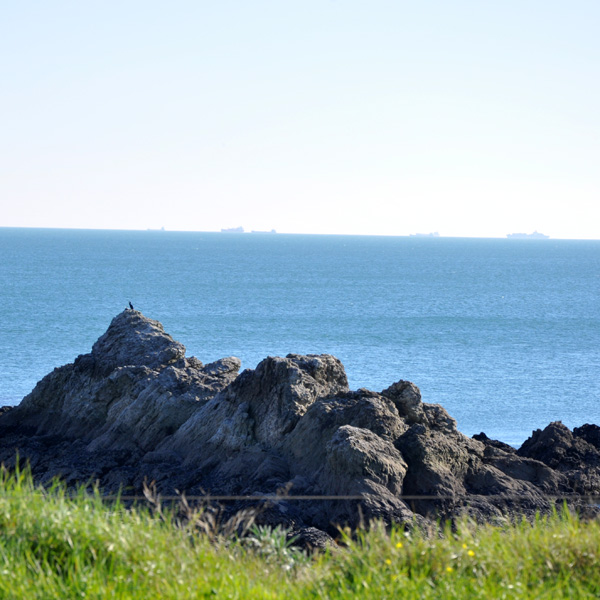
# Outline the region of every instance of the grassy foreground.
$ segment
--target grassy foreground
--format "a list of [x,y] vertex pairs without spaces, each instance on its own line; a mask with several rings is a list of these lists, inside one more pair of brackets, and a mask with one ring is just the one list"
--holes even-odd
[[71,498],[58,484],[48,491],[35,486],[27,472],[9,476],[5,471],[0,472],[0,598],[31,599],[109,598],[160,599],[213,598],[371,598],[379,600],[387,598],[600,598],[600,523],[582,522],[567,513],[529,524],[524,522],[506,527],[477,526],[464,521],[453,534],[448,528],[443,536],[429,536],[375,525],[352,540],[346,537],[339,549],[310,557],[288,546],[282,531],[253,528],[245,541],[224,535],[199,513],[184,525],[171,515],[145,509],[126,509],[117,503],[105,504],[98,495],[82,492]]

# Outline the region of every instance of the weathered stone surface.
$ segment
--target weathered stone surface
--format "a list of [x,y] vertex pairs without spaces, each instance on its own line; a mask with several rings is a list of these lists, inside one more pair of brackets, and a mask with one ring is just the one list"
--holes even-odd
[[372,482],[384,487],[393,495],[401,495],[403,481],[407,467],[401,455],[391,443],[384,440],[369,430],[347,425],[343,425],[337,429],[326,447],[326,460],[323,472],[320,478],[322,487],[328,489],[330,493],[342,495],[351,495],[362,492],[367,482]]
[[[91,352],[47,375],[17,407],[0,410],[0,461],[14,466],[16,449],[30,464],[35,478],[44,483],[59,475],[70,485],[98,480],[103,490],[140,493],[145,479],[154,480],[160,493],[214,494],[260,496],[286,489],[293,495],[335,496],[335,499],[303,501],[281,498],[262,510],[258,518],[269,524],[283,523],[316,548],[326,545],[337,524],[357,525],[361,519],[379,518],[411,524],[423,521],[423,515],[445,518],[467,513],[477,518],[496,518],[508,510],[531,511],[550,509],[548,495],[600,493],[600,428],[588,424],[571,432],[559,422],[535,432],[519,451],[481,434],[471,439],[458,432],[455,421],[440,405],[423,403],[417,386],[401,379],[380,393],[364,389],[350,391],[343,366],[335,357],[323,355],[268,357],[255,368],[239,373],[240,361],[232,356],[206,365],[194,357],[185,358],[185,348],[165,333],[162,325],[131,309],[117,315]],[[246,501],[228,505],[228,512],[256,504]],[[420,497],[405,502],[406,495]]]
[[254,371],[246,370],[223,394],[224,400],[235,403],[240,401],[248,404],[249,417],[254,421],[254,436],[257,442],[272,446],[277,445],[281,438],[293,430],[299,420],[318,398],[349,391],[344,368],[338,360],[330,356],[301,356],[290,354],[286,358],[270,357],[262,361]]
[[461,496],[466,495],[465,478],[468,473],[478,469],[482,463],[484,445],[457,432],[448,433],[430,428],[422,424],[414,424],[397,440],[396,445],[400,450],[408,464],[408,471],[405,478],[405,492],[410,495]]
[[385,440],[393,442],[407,427],[390,401],[378,394],[364,390],[332,397],[321,398],[313,404],[291,433],[281,440],[281,450],[293,462],[298,465],[304,476],[317,478],[325,465],[324,461],[328,444],[338,429],[344,425],[349,425],[371,431]]
[[399,415],[405,419],[407,424],[424,423],[426,418],[422,403],[421,393],[418,387],[411,382],[401,380],[396,382],[386,389],[382,391],[382,395],[392,400],[397,408]]
[[161,324],[133,310],[126,310],[113,319],[107,331],[94,345],[91,353],[79,356],[73,364],[60,367],[45,377],[6,420],[17,424],[20,429],[89,442],[89,450],[112,451],[122,449],[135,453],[149,450],[180,427],[202,403],[211,398],[236,378],[240,365],[239,359],[230,358],[205,366],[195,358],[184,358],[185,347],[165,333]]
[[155,369],[174,362],[184,357],[186,348],[165,332],[161,323],[143,316],[139,311],[131,310],[126,310],[113,319],[106,333],[101,336],[93,346],[91,355],[86,355],[85,362],[91,362],[94,369],[106,373],[113,371],[116,367],[131,366],[143,366],[150,369]]

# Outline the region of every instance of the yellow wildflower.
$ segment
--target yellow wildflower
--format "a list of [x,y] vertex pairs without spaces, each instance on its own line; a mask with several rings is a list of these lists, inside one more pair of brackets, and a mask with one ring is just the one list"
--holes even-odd
[[450,573],[454,571],[454,568],[450,566],[447,566],[446,569],[447,572]]
[[392,563],[392,562],[389,558],[385,560],[385,562],[387,565],[391,565]]
[[403,546],[402,542],[398,542],[396,545],[397,550],[398,549],[401,549]]
[[473,557],[475,554],[476,553],[472,550],[470,550],[467,552],[468,556]]

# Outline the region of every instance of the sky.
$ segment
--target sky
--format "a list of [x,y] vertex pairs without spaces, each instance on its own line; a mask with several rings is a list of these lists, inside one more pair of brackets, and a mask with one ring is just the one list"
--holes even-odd
[[507,233],[540,231],[556,238],[600,238],[600,2],[596,0],[424,0],[420,2],[397,0],[204,0],[72,2],[0,2],[0,226],[217,231],[228,227],[295,233],[399,235],[437,231],[444,236],[504,237]]

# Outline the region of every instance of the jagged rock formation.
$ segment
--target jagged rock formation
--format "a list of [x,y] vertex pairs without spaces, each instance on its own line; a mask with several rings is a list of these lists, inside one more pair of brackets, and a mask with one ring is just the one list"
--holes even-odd
[[[268,357],[253,370],[239,372],[240,360],[229,357],[204,366],[197,358],[185,358],[185,348],[165,332],[161,324],[129,309],[114,318],[108,329],[87,354],[47,375],[17,408],[0,411],[0,460],[9,466],[15,464],[15,451],[30,462],[34,476],[44,483],[57,475],[71,484],[97,481],[106,492],[121,490],[140,493],[145,478],[156,481],[159,492],[169,494],[182,489],[188,494],[269,495],[286,486],[292,495],[360,496],[361,500],[281,501],[263,515],[267,521],[285,523],[310,540],[320,539],[316,529],[333,532],[335,524],[356,524],[361,510],[363,517],[407,522],[433,515],[442,518],[466,513],[483,520],[504,514],[508,508],[520,511],[546,510],[552,505],[547,495],[600,494],[600,428],[589,424],[572,432],[558,422],[536,432],[518,451],[483,434],[470,439],[457,430],[455,421],[440,405],[423,403],[417,386],[401,380],[380,393],[362,389],[350,392],[342,363],[331,355]],[[403,499],[407,496],[432,498]]]

